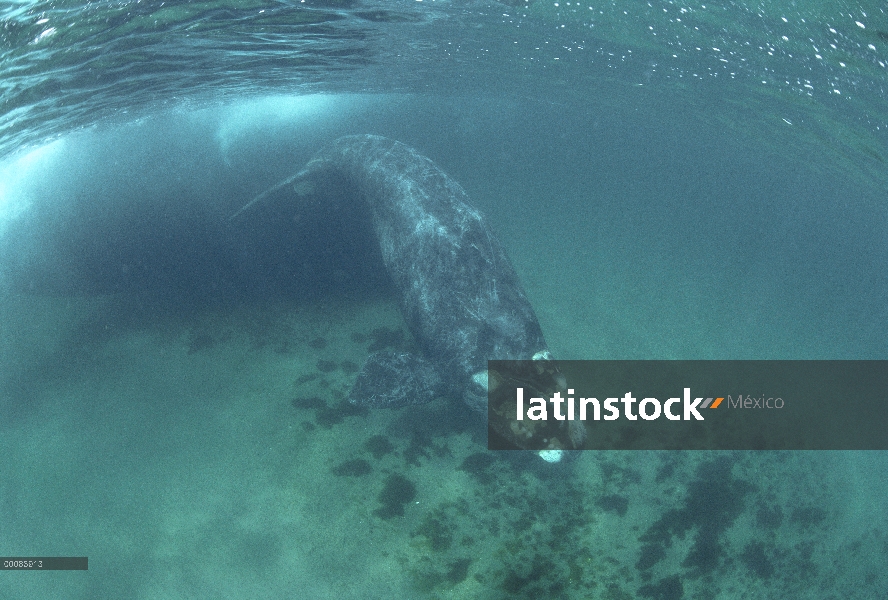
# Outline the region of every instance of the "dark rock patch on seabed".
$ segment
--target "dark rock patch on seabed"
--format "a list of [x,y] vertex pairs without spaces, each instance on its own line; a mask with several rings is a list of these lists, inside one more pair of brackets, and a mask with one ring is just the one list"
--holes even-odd
[[304,409],[315,410],[315,420],[318,425],[326,429],[330,429],[334,425],[342,423],[346,417],[353,416],[367,416],[369,410],[365,407],[353,405],[347,402],[341,402],[333,407],[329,407],[324,400],[316,396],[302,397],[291,399],[291,404],[298,409]]
[[394,447],[390,441],[384,435],[375,435],[368,439],[364,444],[364,448],[373,455],[376,460],[380,460],[384,456],[394,451]]
[[369,410],[365,407],[359,406],[346,402],[342,402],[332,407],[325,407],[317,411],[316,416],[316,420],[318,425],[326,429],[343,422],[345,418],[350,416],[367,417]]
[[625,516],[628,508],[628,499],[622,496],[616,495],[606,495],[597,500],[596,505],[606,511],[616,512],[621,517]]
[[477,453],[469,456],[461,463],[459,469],[467,473],[483,485],[488,485],[494,482],[497,476],[497,472],[493,467],[496,460],[492,454],[488,453]]
[[641,597],[650,598],[653,600],[682,600],[684,593],[682,582],[678,576],[674,576],[662,579],[656,584],[651,584],[641,587],[638,592]]
[[[682,563],[692,578],[710,574],[721,565],[724,552],[721,536],[743,511],[745,498],[754,489],[750,483],[733,477],[731,470],[732,464],[729,458],[723,457],[702,464],[698,467],[696,477],[689,485],[684,507],[667,511],[639,538],[643,544],[636,568],[646,572],[664,559],[675,537],[683,538],[690,531],[694,531],[693,545]],[[676,586],[671,580],[663,580],[655,586],[646,585],[638,592],[649,597],[662,598],[674,597]]]
[[375,515],[385,520],[404,515],[404,506],[409,503],[415,498],[417,493],[415,484],[406,478],[397,474],[393,474],[387,478],[383,488],[378,497],[382,506],[373,512]]
[[291,402],[292,406],[299,409],[319,409],[326,408],[326,404],[324,400],[316,396],[312,396],[310,397],[300,397],[292,399]]
[[360,477],[367,475],[372,472],[371,466],[366,460],[360,459],[346,460],[333,468],[332,471],[335,475],[342,476]]
[[326,360],[318,360],[316,366],[318,370],[324,373],[328,373],[333,371],[337,369],[337,365],[334,361]]

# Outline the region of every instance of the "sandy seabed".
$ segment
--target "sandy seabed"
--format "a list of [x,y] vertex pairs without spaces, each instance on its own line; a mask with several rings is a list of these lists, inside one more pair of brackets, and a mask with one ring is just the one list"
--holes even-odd
[[7,572],[0,579],[0,596],[12,598],[441,598],[601,598],[874,598],[888,587],[884,565],[888,559],[888,486],[885,453],[797,452],[584,452],[571,463],[553,466],[523,452],[488,452],[485,426],[459,404],[442,399],[425,406],[369,411],[345,403],[346,394],[366,353],[379,348],[408,349],[411,343],[394,305],[381,301],[237,307],[174,316],[125,298],[58,299],[8,295],[0,305],[2,356],[0,443],[4,459],[0,489],[3,553],[10,556],[89,556],[88,572]]

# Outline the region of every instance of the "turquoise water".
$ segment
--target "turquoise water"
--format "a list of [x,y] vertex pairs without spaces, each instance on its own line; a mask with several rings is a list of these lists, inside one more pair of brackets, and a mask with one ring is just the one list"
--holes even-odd
[[366,249],[372,242],[359,224],[331,223],[322,209],[263,230],[229,227],[227,217],[256,195],[299,169],[326,141],[347,133],[378,133],[415,146],[464,186],[509,251],[556,357],[583,359],[888,359],[885,63],[888,23],[878,3],[782,3],[682,5],[669,2],[492,4],[424,1],[374,5],[354,2],[16,3],[0,8],[0,154],[0,443],[7,460],[0,470],[0,555],[90,556],[89,572],[2,573],[0,596],[12,598],[857,598],[880,598],[885,589],[888,460],[881,452],[584,452],[574,463],[552,466],[529,456],[487,452],[484,425],[457,402],[367,412],[343,403],[360,363],[374,348],[406,348],[410,343],[385,274]]

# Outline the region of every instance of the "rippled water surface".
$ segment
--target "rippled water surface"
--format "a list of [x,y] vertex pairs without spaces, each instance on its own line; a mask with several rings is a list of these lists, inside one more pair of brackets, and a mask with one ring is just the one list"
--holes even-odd
[[[817,145],[823,142],[871,175],[885,165],[887,9],[879,2],[727,2],[687,4],[672,1],[475,3],[462,1],[386,2],[331,1],[275,2],[233,0],[214,2],[7,2],[0,14],[2,154],[62,132],[110,119],[127,120],[163,105],[202,104],[248,95],[316,91],[519,94],[577,104],[594,97],[602,82],[653,87],[657,95],[681,95],[705,120],[724,119],[739,129],[769,135],[772,129],[795,127],[789,138],[799,144]],[[727,103],[715,110],[709,99]]]

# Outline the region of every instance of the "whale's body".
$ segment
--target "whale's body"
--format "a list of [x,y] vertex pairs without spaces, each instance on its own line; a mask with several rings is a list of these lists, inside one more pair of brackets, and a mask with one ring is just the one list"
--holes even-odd
[[368,211],[385,266],[396,288],[403,317],[418,346],[419,354],[383,352],[368,357],[349,396],[352,402],[377,406],[395,406],[427,401],[440,396],[462,399],[472,410],[487,413],[487,360],[492,359],[520,359],[547,358],[549,353],[538,319],[502,246],[479,211],[470,205],[465,190],[430,160],[404,144],[376,135],[340,137],[317,154],[300,172],[267,193],[322,197],[330,190],[346,194]]

